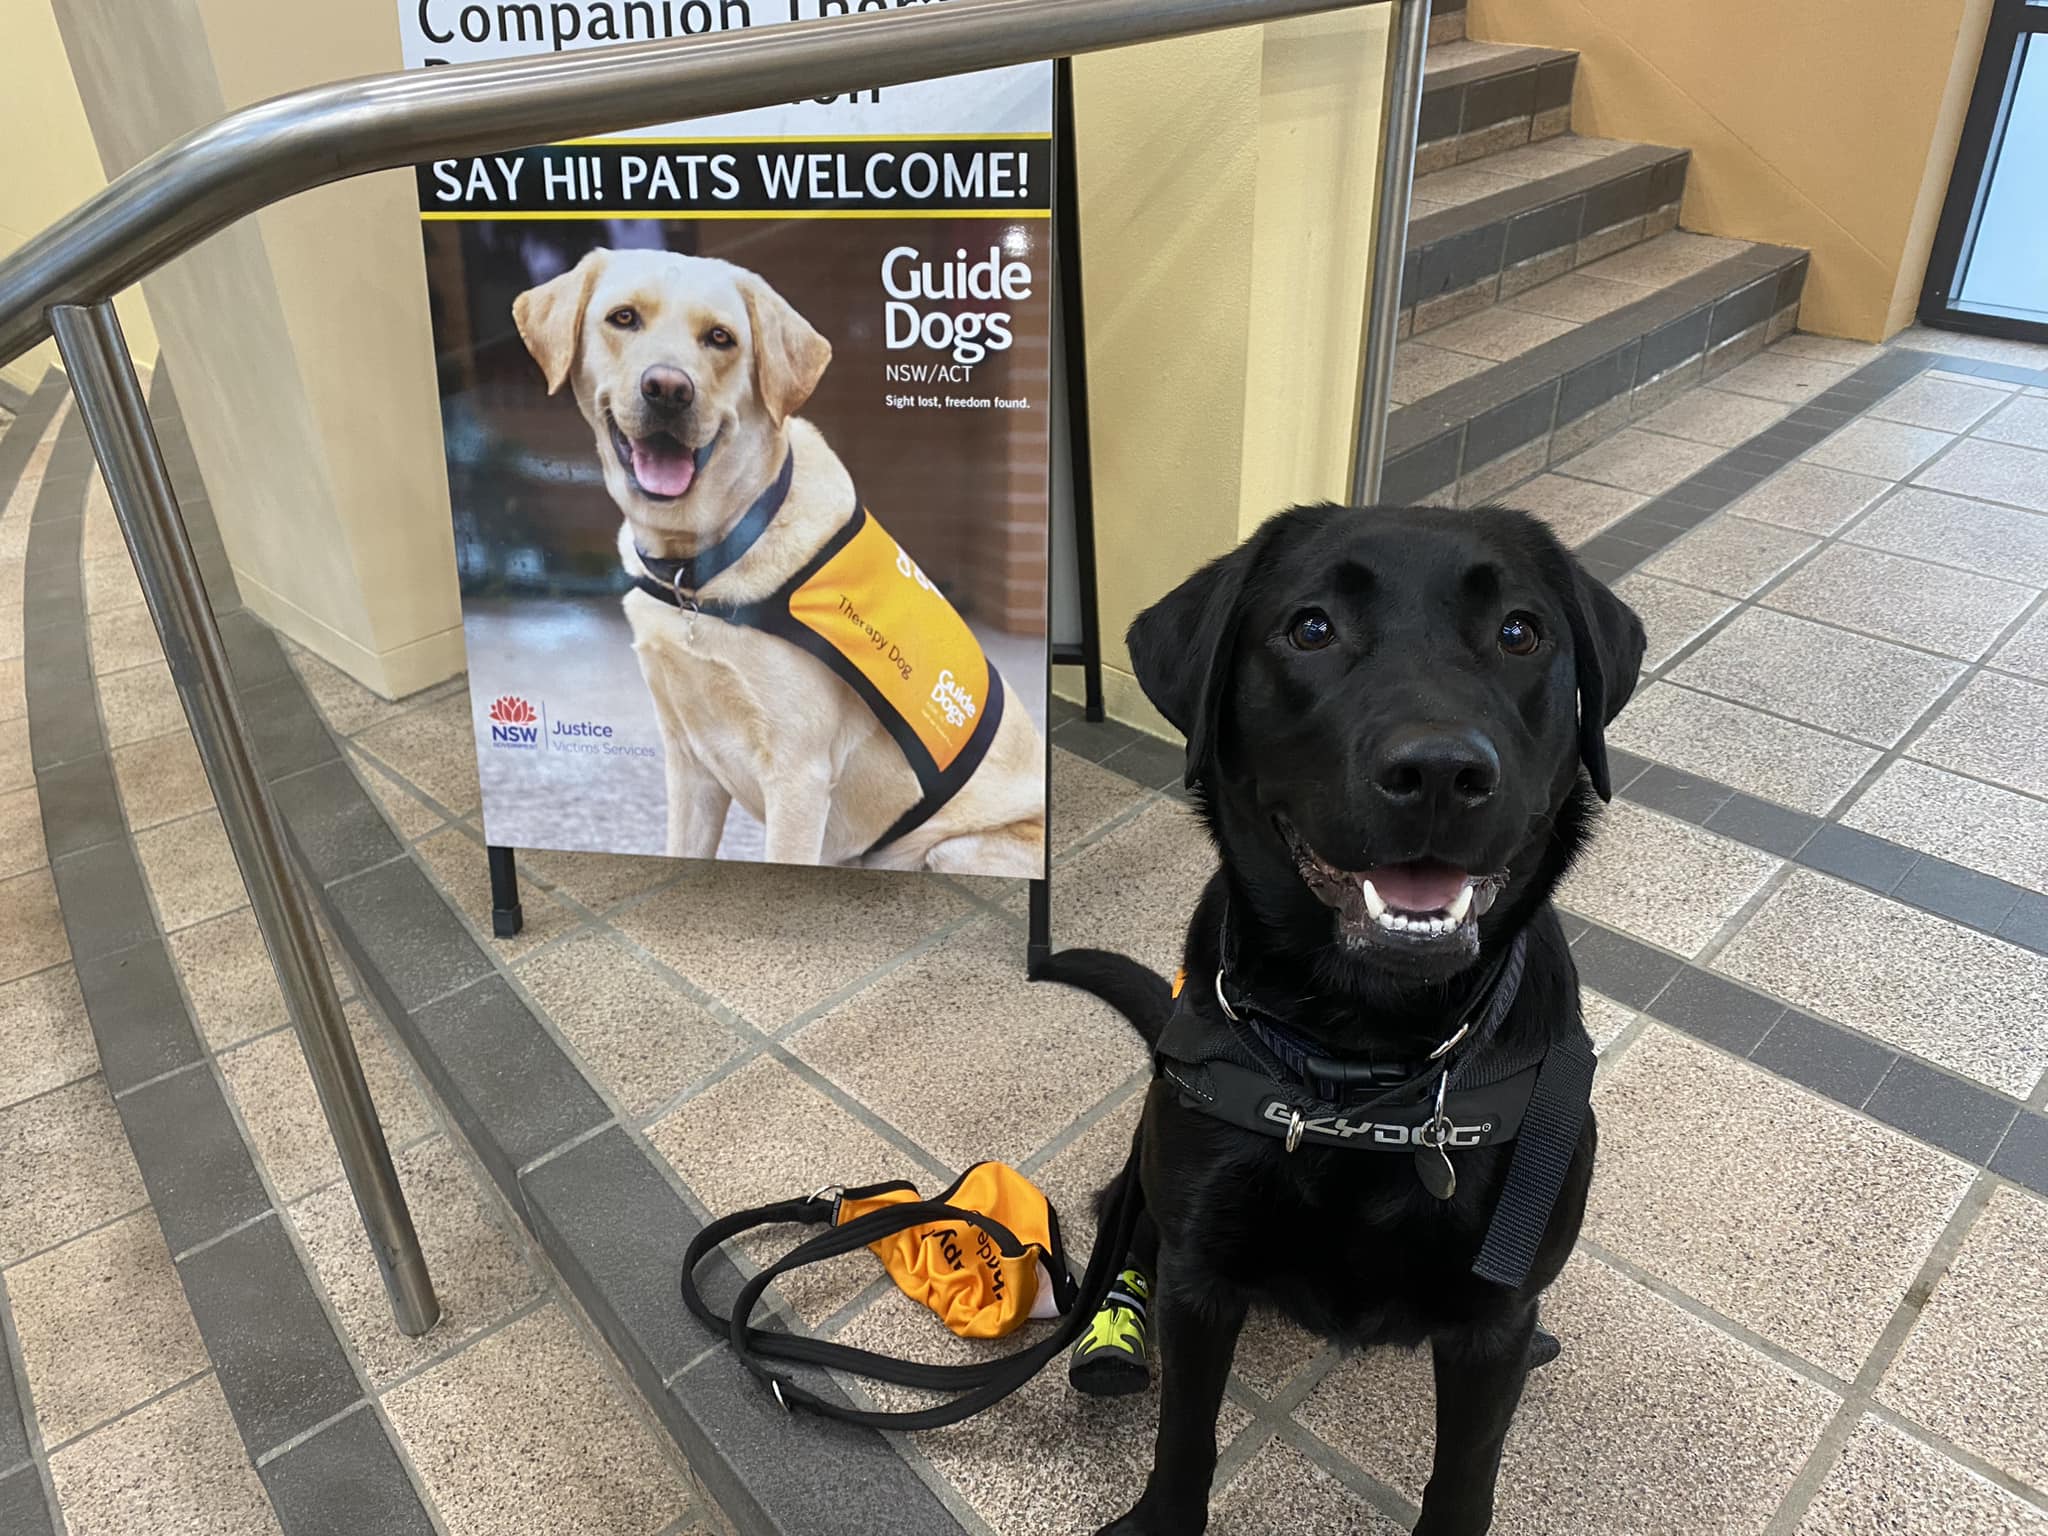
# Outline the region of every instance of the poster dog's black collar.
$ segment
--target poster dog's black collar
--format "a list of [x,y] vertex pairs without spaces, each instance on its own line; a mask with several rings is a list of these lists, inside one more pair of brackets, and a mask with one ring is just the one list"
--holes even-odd
[[770,526],[786,500],[793,478],[793,449],[786,455],[776,480],[756,498],[730,531],[716,544],[685,557],[668,559],[651,556],[636,545],[635,550],[646,575],[634,578],[641,590],[675,607],[698,607],[696,595],[706,584],[741,560]]

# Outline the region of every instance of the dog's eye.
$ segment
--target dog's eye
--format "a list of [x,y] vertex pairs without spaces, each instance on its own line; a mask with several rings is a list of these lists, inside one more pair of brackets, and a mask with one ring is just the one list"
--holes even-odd
[[1332,643],[1336,637],[1333,624],[1321,610],[1307,610],[1297,615],[1290,626],[1288,637],[1293,647],[1306,651],[1320,650]]
[[1541,634],[1535,620],[1527,614],[1515,613],[1504,619],[1499,630],[1498,643],[1505,653],[1517,656],[1526,656],[1534,653],[1541,645]]
[[712,328],[706,335],[706,342],[714,348],[724,350],[736,346],[736,339],[731,331],[721,326]]
[[637,330],[640,325],[640,317],[634,308],[622,306],[610,312],[606,317],[609,324],[622,330]]

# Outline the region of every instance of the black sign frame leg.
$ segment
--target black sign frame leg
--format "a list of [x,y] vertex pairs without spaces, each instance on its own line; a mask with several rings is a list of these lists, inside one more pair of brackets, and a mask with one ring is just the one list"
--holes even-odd
[[517,936],[523,930],[523,913],[518,884],[515,849],[506,846],[487,845],[492,901],[492,930],[495,937],[505,939]]

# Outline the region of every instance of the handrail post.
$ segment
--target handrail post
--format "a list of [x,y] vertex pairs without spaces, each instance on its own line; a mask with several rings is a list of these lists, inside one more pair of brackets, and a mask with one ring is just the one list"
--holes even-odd
[[48,320],[158,633],[325,1114],[385,1282],[397,1325],[409,1337],[431,1330],[440,1314],[412,1222],[336,990],[307,896],[295,876],[282,823],[259,772],[230,682],[226,654],[115,312],[107,302],[50,308]]
[[1384,94],[1384,129],[1377,189],[1371,280],[1366,312],[1350,499],[1358,507],[1380,501],[1393,382],[1427,40],[1431,9],[1429,0],[1394,0],[1396,15],[1388,56]]

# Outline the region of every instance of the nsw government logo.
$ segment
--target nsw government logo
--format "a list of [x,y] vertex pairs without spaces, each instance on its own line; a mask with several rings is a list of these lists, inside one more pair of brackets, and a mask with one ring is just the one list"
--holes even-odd
[[493,746],[527,750],[537,749],[540,744],[540,730],[536,713],[531,705],[521,697],[508,695],[497,698],[490,707],[488,714],[490,722],[490,741]]

